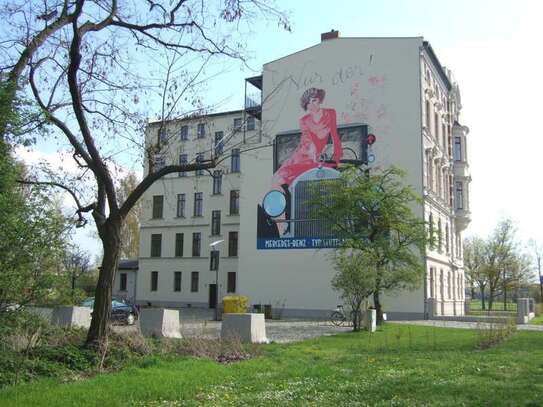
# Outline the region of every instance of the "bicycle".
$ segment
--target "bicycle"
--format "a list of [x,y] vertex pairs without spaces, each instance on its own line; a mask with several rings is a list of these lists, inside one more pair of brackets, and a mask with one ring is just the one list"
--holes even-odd
[[352,322],[354,318],[354,311],[349,312],[349,319],[348,319],[344,309],[343,305],[338,305],[336,309],[337,310],[332,311],[330,315],[330,322],[334,325],[339,327],[340,326],[348,326],[352,325]]

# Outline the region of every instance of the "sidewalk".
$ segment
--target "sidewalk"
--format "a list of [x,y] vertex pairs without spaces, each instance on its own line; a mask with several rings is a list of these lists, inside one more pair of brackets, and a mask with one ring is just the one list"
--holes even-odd
[[[440,327],[450,328],[469,329],[479,329],[483,328],[485,329],[489,328],[493,324],[478,322],[469,322],[453,321],[431,320],[410,320],[408,321],[389,321],[393,323],[415,325],[431,326]],[[518,331],[538,331],[543,332],[543,325],[538,325],[520,324],[516,326]]]

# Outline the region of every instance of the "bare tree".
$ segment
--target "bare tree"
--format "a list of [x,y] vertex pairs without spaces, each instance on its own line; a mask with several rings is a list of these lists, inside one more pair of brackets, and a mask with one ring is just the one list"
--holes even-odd
[[69,279],[72,298],[73,299],[77,281],[81,276],[90,271],[91,260],[90,259],[90,254],[77,246],[70,246],[65,252],[63,259],[64,272],[66,273]]
[[532,252],[532,256],[537,269],[538,276],[540,289],[540,301],[543,302],[543,285],[542,268],[543,246],[533,239],[528,242]]
[[[126,258],[134,258],[138,257],[139,251],[139,236],[140,218],[142,210],[142,206],[141,201],[138,201],[129,212],[121,229],[121,257]],[[117,192],[121,201],[124,201],[137,186],[139,182],[138,178],[134,172],[131,172],[120,180]]]
[[[103,249],[103,257],[97,284],[92,320],[87,339],[87,344],[98,345],[106,339],[111,305],[111,289],[120,254],[122,228],[131,210],[148,188],[157,180],[170,173],[213,168],[218,163],[216,158],[181,165],[161,162],[158,158],[164,147],[161,130],[152,142],[145,144],[141,138],[147,117],[153,114],[148,108],[157,100],[161,101],[160,114],[162,122],[182,112],[198,112],[201,105],[196,85],[202,81],[205,69],[214,58],[226,58],[244,61],[238,33],[242,23],[258,14],[275,19],[288,30],[288,23],[284,15],[266,3],[255,0],[236,0],[201,2],[188,0],[166,1],[121,0],[21,1],[4,4],[4,16],[12,27],[3,44],[2,77],[6,92],[2,92],[2,105],[9,107],[18,84],[21,93],[32,95],[41,116],[32,129],[40,129],[46,123],[57,129],[56,135],[68,143],[80,172],[69,180],[61,174],[48,179],[35,178],[27,181],[62,188],[71,194],[76,204],[79,227],[87,222],[87,214],[92,214]],[[116,155],[129,147],[142,147],[148,171],[142,180],[124,199],[120,199],[115,183]],[[0,134],[4,134],[7,128],[1,123]]]

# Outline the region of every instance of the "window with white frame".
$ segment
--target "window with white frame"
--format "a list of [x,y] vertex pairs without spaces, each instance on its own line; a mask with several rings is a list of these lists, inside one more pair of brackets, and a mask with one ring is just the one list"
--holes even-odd
[[456,209],[464,209],[464,199],[463,184],[461,181],[457,181],[456,184],[455,198],[456,204]]

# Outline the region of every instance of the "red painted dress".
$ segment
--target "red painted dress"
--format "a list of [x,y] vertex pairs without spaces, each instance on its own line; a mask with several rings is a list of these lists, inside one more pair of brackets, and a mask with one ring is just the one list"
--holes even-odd
[[290,158],[283,163],[273,176],[273,184],[278,187],[284,184],[290,185],[296,177],[308,170],[317,167],[320,163],[321,155],[331,135],[334,147],[333,159],[336,163],[323,163],[323,166],[330,167],[336,167],[341,157],[342,148],[336,125],[336,113],[334,109],[321,108],[321,118],[316,122],[311,113],[304,115],[300,120],[301,136],[300,143]]

